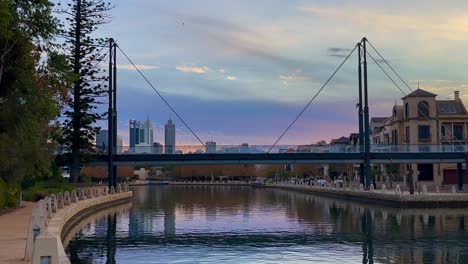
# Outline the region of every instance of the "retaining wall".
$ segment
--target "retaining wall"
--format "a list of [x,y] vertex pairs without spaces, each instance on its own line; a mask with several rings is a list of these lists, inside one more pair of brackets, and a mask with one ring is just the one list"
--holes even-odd
[[87,211],[107,206],[112,206],[120,201],[128,199],[133,196],[127,185],[121,186],[119,185],[115,190],[112,186],[110,190],[106,187],[95,187],[75,190],[71,192],[60,193],[43,199],[38,202],[33,210],[30,223],[29,232],[26,248],[25,259],[34,264],[40,264],[42,259],[48,259],[46,263],[55,264],[68,264],[70,262],[65,252],[61,239],[63,228],[74,219]]
[[324,187],[288,184],[267,184],[262,187],[278,188],[306,192],[324,196],[376,204],[404,208],[468,208],[468,193],[432,193],[416,194],[412,195],[408,194],[402,194],[399,190],[389,191],[375,190],[365,191],[358,188],[346,188]]

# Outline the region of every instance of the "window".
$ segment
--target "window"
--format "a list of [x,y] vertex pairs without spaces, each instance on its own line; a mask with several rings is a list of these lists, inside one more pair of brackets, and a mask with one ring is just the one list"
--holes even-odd
[[463,125],[455,125],[453,126],[454,132],[453,130],[454,134],[454,138],[457,140],[462,140],[463,138]]
[[419,140],[429,140],[431,139],[430,130],[430,126],[428,125],[420,125],[418,128],[418,136]]
[[446,137],[446,125],[444,124],[442,124],[441,131],[442,138],[445,139]]
[[408,120],[409,116],[409,106],[407,102],[405,105],[405,118],[407,118]]
[[50,256],[41,256],[40,259],[40,263],[43,264],[51,264],[52,262],[52,257]]
[[429,117],[429,105],[426,101],[422,101],[418,103],[418,117]]
[[431,164],[418,164],[418,169],[419,173],[418,178],[419,181],[433,181],[433,165]]
[[398,145],[398,134],[397,130],[393,130],[393,143],[394,145]]
[[410,143],[410,128],[411,127],[407,126],[405,128],[405,139],[406,143]]

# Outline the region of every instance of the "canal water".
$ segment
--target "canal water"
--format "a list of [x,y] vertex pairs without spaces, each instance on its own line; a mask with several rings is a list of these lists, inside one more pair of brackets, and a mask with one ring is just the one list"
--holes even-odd
[[465,230],[468,217],[468,210],[456,209],[420,209],[404,210],[321,197],[299,192],[265,188],[255,188],[243,186],[142,186],[133,188],[133,201],[96,213],[77,224],[64,240],[67,253],[73,263],[296,263],[468,263],[468,235]]

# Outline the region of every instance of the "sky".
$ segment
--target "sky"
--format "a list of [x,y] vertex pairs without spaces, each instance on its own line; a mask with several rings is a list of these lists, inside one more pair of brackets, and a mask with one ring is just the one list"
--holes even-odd
[[[157,0],[115,0],[116,6],[111,12],[112,22],[100,28],[95,34],[106,37],[113,37],[153,84],[167,99],[203,141],[213,140],[220,144],[272,144],[314,95],[360,39],[365,36],[415,90],[419,86],[438,95],[438,99],[453,98],[453,91],[459,90],[463,99],[468,102],[468,0],[387,1],[339,0],[302,1],[298,0],[181,0],[177,1]],[[355,52],[348,61],[278,144],[307,144],[348,135],[357,131],[357,55]],[[196,140],[122,55],[118,53],[118,131],[128,145],[128,119],[145,120],[148,115],[155,128],[155,141],[164,142],[164,123],[169,118],[173,119],[177,128],[177,144],[193,144]],[[371,116],[389,116],[395,102],[400,103],[404,95],[380,70],[375,63],[369,60],[369,100]],[[405,93],[409,91],[400,81],[399,84]],[[374,51],[369,50],[373,56],[377,57]]]

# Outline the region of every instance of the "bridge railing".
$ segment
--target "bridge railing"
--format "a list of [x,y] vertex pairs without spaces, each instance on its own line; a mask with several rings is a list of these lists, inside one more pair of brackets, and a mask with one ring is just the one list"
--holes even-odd
[[[355,153],[361,152],[360,146],[339,144],[333,145],[282,145],[276,146],[271,149],[271,145],[247,145],[218,145],[214,146],[190,145],[178,145],[174,147],[154,146],[137,146],[133,147],[125,146],[117,146],[114,152],[116,154],[136,154],[134,155],[143,154],[232,154],[239,153],[250,154],[273,153]],[[370,145],[370,153],[461,153],[468,152],[468,145],[455,144],[451,145],[446,144],[444,145]],[[91,154],[107,154],[107,148],[95,148],[88,153]],[[59,154],[66,154],[68,151],[61,150]]]
[[212,146],[192,145],[179,145],[174,148],[170,147],[167,148],[158,146],[157,147],[151,146],[134,146],[136,147],[118,146],[115,152],[117,154],[216,154],[224,154],[243,153],[248,154],[273,153],[356,153],[360,152],[359,146],[345,145],[339,145],[329,146],[330,145],[321,146],[284,145],[276,146],[271,149],[271,145],[220,145]]

